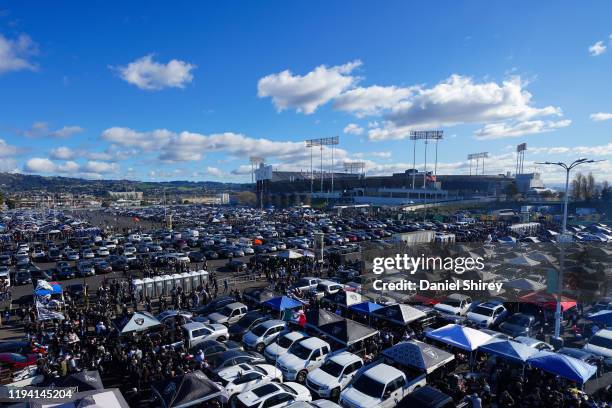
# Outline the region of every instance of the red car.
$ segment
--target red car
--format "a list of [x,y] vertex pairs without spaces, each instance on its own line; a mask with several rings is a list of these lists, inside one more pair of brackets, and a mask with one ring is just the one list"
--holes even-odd
[[37,354],[31,354],[23,355],[15,353],[0,353],[0,365],[8,368],[12,370],[18,369],[22,369],[29,366],[36,364],[37,360]]

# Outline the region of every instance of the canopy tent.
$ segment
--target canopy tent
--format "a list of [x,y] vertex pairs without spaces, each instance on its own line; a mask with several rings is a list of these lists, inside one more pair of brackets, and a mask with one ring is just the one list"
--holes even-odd
[[297,259],[302,257],[304,256],[300,253],[296,251],[292,250],[287,250],[280,252],[278,256],[283,259]]
[[227,393],[221,386],[214,383],[202,372],[198,370],[184,375],[172,378],[168,380],[157,381],[151,385],[152,391],[159,401],[159,406],[166,408],[180,408],[200,405],[204,402],[221,395],[222,403],[227,402]]
[[384,350],[382,354],[386,358],[401,365],[413,367],[428,374],[454,360],[454,355],[443,350],[417,340],[410,340],[405,342],[401,342],[391,347]]
[[537,261],[530,258],[523,254],[522,254],[506,261],[504,263],[516,266],[528,267],[532,267],[536,266],[540,264],[541,263]]
[[[534,304],[543,308],[552,309],[556,308],[557,299],[556,295],[545,293],[547,292],[534,292],[523,296],[519,298],[520,303],[521,302]],[[576,300],[563,296],[561,298],[561,307],[562,311],[570,309],[577,306]]]
[[547,287],[543,284],[526,278],[519,278],[504,283],[504,287],[525,291],[539,291],[544,289]]
[[91,371],[83,371],[69,375],[69,376],[56,379],[47,383],[41,384],[41,386],[48,387],[55,387],[62,388],[75,387],[80,391],[102,390],[104,387],[98,371],[96,369]]
[[142,331],[161,325],[158,319],[154,317],[154,316],[147,312],[136,312],[132,314],[124,317],[121,317],[115,320],[115,325],[121,334],[137,331]]
[[34,295],[38,297],[48,296],[55,295],[61,295],[63,292],[61,285],[57,282],[47,282],[44,280],[38,280],[36,288],[34,291]]
[[380,305],[380,304],[372,302],[367,301],[365,302],[359,303],[351,305],[349,309],[358,313],[369,315],[375,311],[384,307]]
[[537,353],[538,350],[521,343],[514,341],[494,338],[477,349],[486,353],[496,355],[506,359],[523,363],[527,361],[527,359]]
[[427,337],[441,342],[457,348],[471,352],[486,343],[491,339],[491,336],[478,330],[456,324],[450,324],[426,333]]
[[349,319],[343,319],[339,321],[329,323],[319,327],[319,331],[340,343],[346,346],[349,346],[360,341],[378,334],[378,330],[373,329],[369,327]]
[[258,288],[246,288],[243,292],[243,296],[247,299],[257,303],[262,303],[274,298],[278,295],[273,291],[269,289],[265,288],[261,288],[257,287]]
[[587,319],[600,324],[607,326],[612,326],[612,310],[602,310],[600,311],[595,313],[587,316]]
[[372,316],[400,325],[405,325],[426,316],[426,314],[420,310],[408,305],[402,304],[395,304],[377,310],[372,313]]
[[263,305],[277,311],[283,311],[286,309],[292,309],[300,307],[304,304],[297,300],[290,298],[286,296],[280,296],[268,300],[262,303]]
[[583,384],[597,372],[597,368],[578,359],[566,355],[548,351],[541,351],[526,360],[533,367],[539,368],[545,371],[579,383]]
[[349,307],[352,305],[360,303],[362,300],[361,294],[355,292],[349,291],[340,291],[339,293],[333,294],[328,295],[322,298],[323,302],[331,303],[345,307]]
[[306,312],[306,326],[317,329],[327,324],[344,320],[341,316],[323,309],[311,309]]

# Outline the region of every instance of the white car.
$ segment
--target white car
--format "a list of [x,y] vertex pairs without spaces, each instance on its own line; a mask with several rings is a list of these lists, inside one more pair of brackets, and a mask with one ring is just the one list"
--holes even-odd
[[358,374],[355,380],[341,393],[339,404],[344,408],[390,408],[394,407],[408,394],[418,388],[426,385],[425,373],[412,378],[407,378],[403,372],[391,366],[382,363],[373,366]]
[[110,253],[107,247],[101,246],[103,247],[99,247],[96,252],[98,256],[109,256],[110,254]]
[[305,387],[299,384],[292,382],[282,383],[284,384],[271,383],[265,384],[254,388],[237,396],[231,405],[234,408],[238,406],[242,408],[279,408],[284,407],[296,401],[311,401],[311,396],[309,390]]
[[285,380],[296,381],[303,383],[306,379],[308,373],[321,366],[329,354],[331,349],[328,343],[316,337],[311,337],[295,343],[286,354],[282,355],[277,361],[277,365],[282,370]]
[[461,316],[465,315],[468,311],[470,307],[472,302],[470,297],[464,295],[458,294],[450,294],[446,299],[439,303],[434,306],[434,309],[440,312],[454,315]]
[[612,330],[608,329],[601,329],[594,334],[582,349],[595,355],[604,357],[606,366],[612,366]]
[[278,382],[282,382],[282,374],[279,369],[274,366],[267,364],[252,365],[248,364],[240,364],[221,370],[217,374],[222,384],[230,396],[247,391],[257,386],[269,383],[274,381]]
[[320,399],[309,402],[305,401],[297,401],[288,405],[288,407],[295,408],[340,408],[339,405],[329,400],[323,399]]
[[41,260],[45,259],[46,255],[45,251],[41,249],[37,250],[35,250],[32,255],[32,259],[35,260]]
[[508,314],[508,312],[504,306],[498,303],[492,302],[484,302],[475,307],[474,309],[467,313],[467,320],[475,323],[480,328],[489,328],[494,326],[501,322]]
[[260,353],[262,353],[267,345],[271,344],[286,328],[286,322],[279,320],[268,320],[257,325],[246,333],[244,335],[242,341],[247,349],[253,349]]
[[95,258],[95,254],[94,253],[91,249],[85,249],[82,253],[82,258],[86,259],[90,259]]
[[223,342],[229,338],[227,327],[221,324],[207,324],[199,322],[190,322],[182,326],[183,331],[185,336],[185,340],[187,344],[187,348],[191,348],[206,340],[215,340]]
[[341,392],[350,382],[359,369],[363,367],[363,360],[356,355],[349,352],[343,352],[332,356],[320,367],[309,373],[306,380],[306,385],[314,395],[324,398],[330,398],[333,400],[337,400]]
[[80,259],[79,255],[76,251],[70,250],[71,251],[66,251],[65,255],[67,260],[72,261],[76,261]]
[[286,354],[290,347],[297,341],[304,339],[309,336],[301,332],[294,331],[283,334],[280,334],[276,341],[270,344],[265,348],[264,355],[267,361],[272,363],[276,361],[281,355]]

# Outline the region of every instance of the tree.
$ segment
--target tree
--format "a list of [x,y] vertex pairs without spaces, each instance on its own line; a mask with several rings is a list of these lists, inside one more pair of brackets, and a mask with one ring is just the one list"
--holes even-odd
[[587,177],[581,173],[577,173],[574,178],[572,182],[572,198],[575,200],[591,200],[597,196],[597,191],[596,182],[594,176],[590,172]]
[[602,186],[601,195],[601,200],[605,202],[609,202],[612,201],[612,189],[609,185],[607,181],[604,181]]
[[238,203],[238,204],[242,205],[255,206],[257,203],[257,197],[255,193],[248,191],[242,191],[244,192],[240,192],[236,195],[236,199]]

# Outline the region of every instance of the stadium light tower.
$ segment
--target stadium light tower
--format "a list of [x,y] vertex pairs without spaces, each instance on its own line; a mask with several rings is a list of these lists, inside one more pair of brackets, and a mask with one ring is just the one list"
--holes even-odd
[[331,164],[332,168],[331,181],[331,189],[333,193],[333,180],[334,176],[333,174],[334,158],[333,154],[334,150],[334,146],[339,144],[339,139],[338,135],[333,137],[310,139],[305,141],[307,147],[311,148],[311,195],[313,191],[313,183],[314,175],[313,171],[312,148],[319,146],[320,148],[320,162],[321,192],[323,192],[323,146],[331,146]]
[[346,161],[348,162],[344,162],[344,170],[350,174],[356,173],[357,174],[363,174],[365,167],[365,162],[361,161],[350,162]]
[[[566,172],[565,192],[564,201],[564,208],[562,224],[562,233],[560,237],[560,244],[567,242],[567,236],[566,235],[569,191],[569,176],[572,169],[580,165],[604,161],[606,160],[592,160],[585,158],[580,158],[568,165],[568,164],[561,162],[536,162],[536,164],[547,165],[555,165],[563,168]],[[562,259],[561,265],[558,278],[558,284],[557,299],[555,315],[555,328],[554,335],[557,339],[560,337],[561,315],[561,307],[563,283],[562,284],[564,263]],[[563,259],[563,246],[561,246],[562,257]]]
[[254,181],[254,174],[255,168],[265,161],[266,160],[262,157],[256,156],[252,156],[248,159],[250,160],[251,168],[252,184]]
[[482,159],[482,174],[484,174],[484,159],[489,157],[489,153],[487,152],[479,152],[481,153],[476,153],[468,154],[468,156],[467,157],[470,163],[470,176],[472,173],[472,161],[476,159],[476,168],[475,172],[476,176],[478,174],[479,160]]
[[522,143],[518,145],[516,150],[517,154],[517,160],[515,174],[521,174],[523,173],[523,169],[525,152],[527,149],[527,145],[526,143]]
[[417,140],[424,140],[425,146],[424,157],[425,155],[424,166],[423,189],[426,185],[427,161],[427,148],[428,140],[436,140],[436,148],[434,174],[437,175],[437,161],[438,141],[443,138],[443,130],[430,130],[428,131],[410,131],[410,139],[413,140],[413,173],[412,188],[415,189],[415,179],[416,175],[415,171],[416,165],[416,144]]

